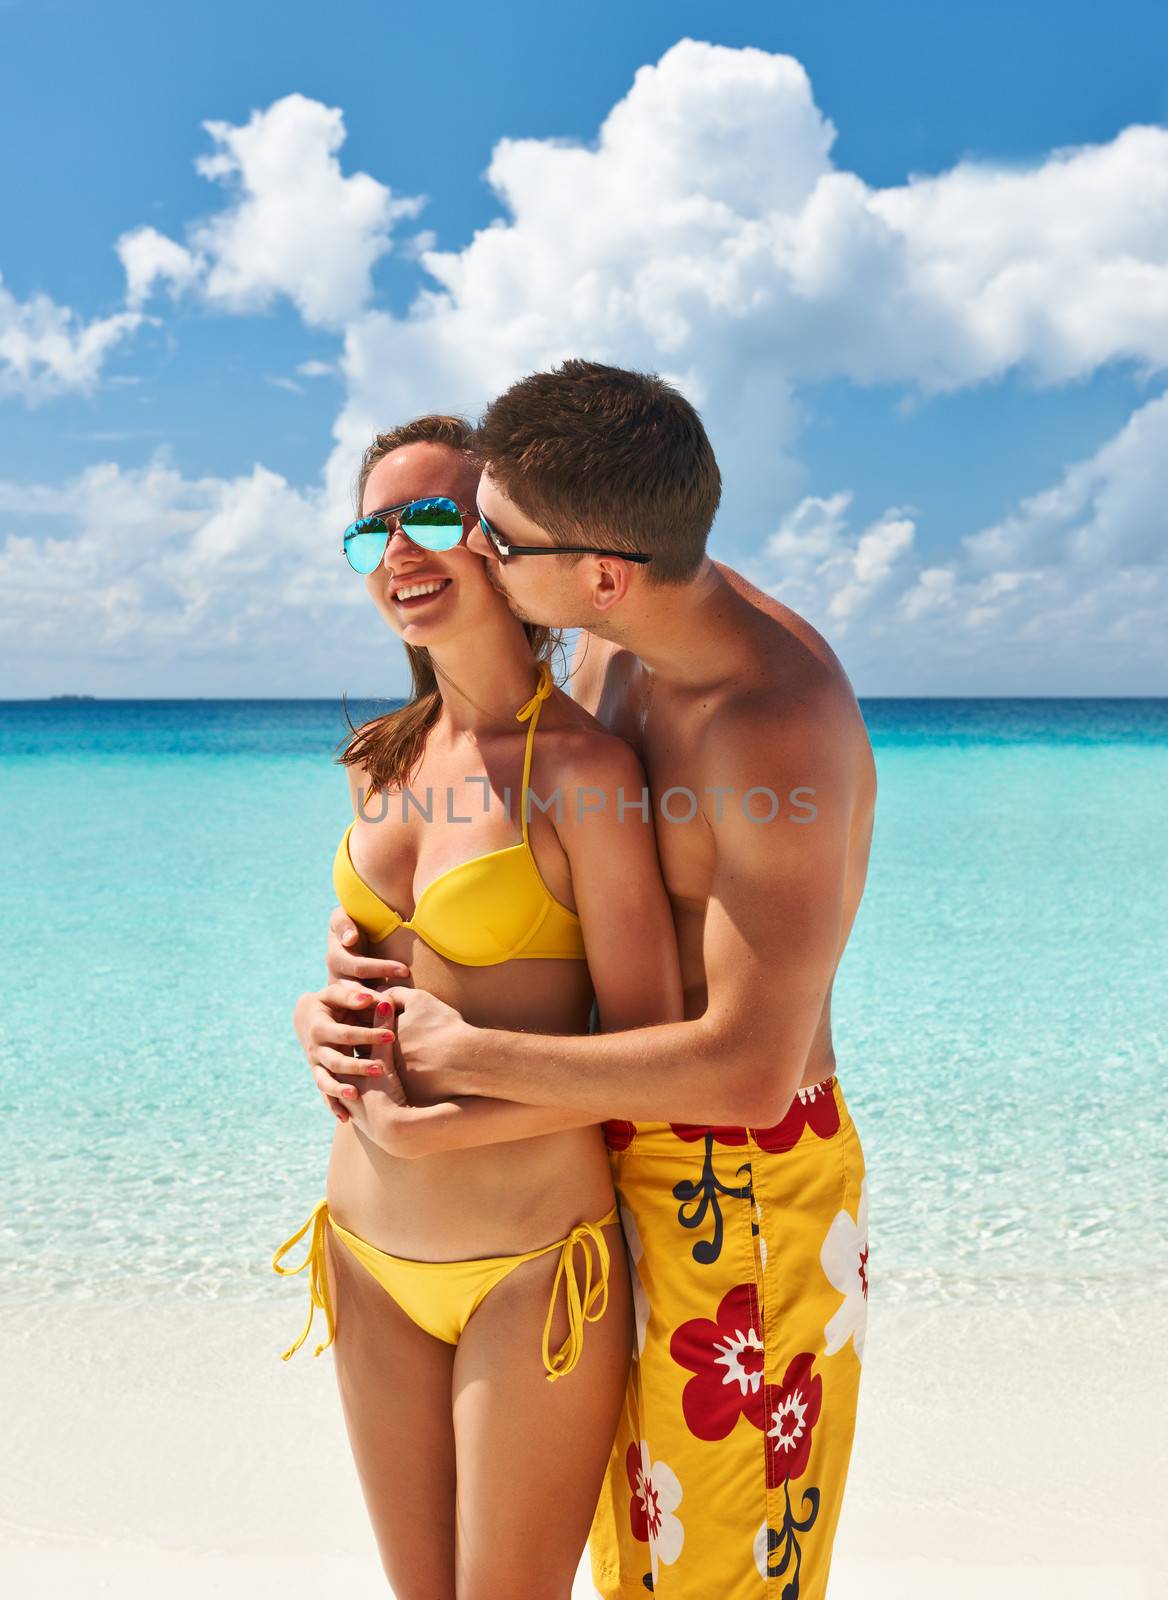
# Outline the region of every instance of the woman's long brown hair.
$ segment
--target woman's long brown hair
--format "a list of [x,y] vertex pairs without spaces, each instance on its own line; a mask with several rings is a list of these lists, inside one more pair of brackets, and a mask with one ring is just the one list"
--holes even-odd
[[[338,760],[340,764],[364,766],[373,789],[397,789],[407,784],[422,756],[429,731],[438,720],[442,702],[437,677],[427,649],[406,644],[413,691],[404,706],[356,727],[343,700],[343,709],[350,733]],[[357,514],[361,516],[365,486],[375,465],[391,452],[406,445],[425,442],[443,445],[476,462],[474,429],[461,417],[433,414],[420,417],[387,432],[377,434],[363,454],[355,491]],[[555,652],[562,651],[562,639],[557,631],[525,621],[523,627],[535,661],[550,663]]]

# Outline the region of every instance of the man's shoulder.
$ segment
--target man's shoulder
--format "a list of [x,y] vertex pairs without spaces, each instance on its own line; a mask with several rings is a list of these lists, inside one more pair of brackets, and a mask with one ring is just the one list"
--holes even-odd
[[810,621],[774,595],[760,589],[741,573],[721,562],[715,561],[714,565],[724,580],[751,609],[754,623],[769,646],[764,658],[771,666],[787,674],[793,664],[802,663],[813,680],[818,676],[814,669],[816,665],[825,669],[828,677],[850,688],[842,665],[827,639]]
[[[814,814],[829,822],[817,832],[818,844],[834,862],[855,816],[871,810],[875,792],[875,761],[864,720],[848,679],[834,658],[830,661],[801,661],[797,673],[761,671],[754,681],[734,684],[705,731],[700,756],[701,783],[714,794],[720,790],[741,795],[725,812],[726,818],[744,825],[739,831],[751,850],[776,848],[778,842],[807,845],[801,829],[778,835],[755,827],[768,803],[784,815],[783,796],[794,809],[814,805]],[[808,820],[800,811],[796,820]]]
[[824,670],[803,676],[798,685],[761,676],[758,682],[736,686],[725,696],[703,739],[705,763],[738,769],[742,766],[780,768],[795,758],[830,758],[831,766],[850,765],[855,758],[865,759],[870,749],[863,720],[848,681]]
[[751,606],[754,670],[735,679],[727,688],[709,725],[707,748],[720,761],[737,751],[780,761],[792,753],[815,750],[840,754],[847,751],[866,760],[870,748],[859,704],[846,671],[830,645],[806,619],[719,563],[724,576]]
[[572,654],[570,673],[570,692],[575,700],[590,711],[595,711],[612,674],[631,670],[636,664],[637,657],[622,646],[581,629]]

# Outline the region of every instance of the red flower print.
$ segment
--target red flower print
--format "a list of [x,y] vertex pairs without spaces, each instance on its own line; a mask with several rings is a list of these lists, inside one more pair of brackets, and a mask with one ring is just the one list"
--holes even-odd
[[626,1468],[631,1490],[630,1517],[633,1536],[639,1541],[648,1542],[651,1528],[659,1524],[659,1512],[651,1481],[642,1471],[641,1449],[638,1441],[629,1444],[626,1454]]
[[628,1149],[631,1144],[636,1132],[636,1126],[633,1122],[617,1120],[610,1120],[602,1124],[603,1132],[606,1144],[609,1149],[618,1152],[622,1152]]
[[786,1114],[778,1123],[768,1128],[750,1130],[759,1147],[769,1153],[781,1153],[795,1147],[807,1127],[820,1139],[828,1139],[838,1132],[840,1125],[839,1111],[831,1086],[832,1078],[823,1082],[797,1091]]
[[782,1153],[794,1147],[808,1126],[821,1139],[831,1138],[839,1129],[840,1123],[838,1107],[832,1089],[835,1076],[797,1091],[785,1115],[777,1124],[761,1129],[730,1126],[711,1126],[670,1123],[670,1127],[676,1136],[686,1142],[693,1142],[707,1135],[713,1136],[715,1143],[726,1146],[742,1146],[750,1136],[767,1153]]
[[822,1403],[822,1380],[818,1374],[812,1374],[813,1356],[807,1352],[793,1358],[781,1383],[765,1385],[763,1401],[763,1427],[766,1443],[767,1477],[768,1487],[775,1487],[785,1480],[801,1477],[807,1468],[813,1429],[819,1417]]
[[695,1125],[670,1123],[671,1130],[678,1138],[687,1142],[694,1142],[707,1135],[711,1135],[717,1143],[729,1146],[739,1146],[746,1143],[748,1135],[745,1127]]
[[626,1454],[626,1470],[631,1490],[630,1515],[631,1527],[634,1538],[642,1542],[648,1542],[650,1513],[656,1509],[644,1483],[641,1471],[641,1455],[639,1443],[635,1441],[629,1444]]
[[757,1295],[754,1285],[745,1282],[729,1291],[719,1304],[716,1320],[694,1319],[678,1326],[670,1341],[672,1359],[695,1374],[684,1386],[682,1408],[687,1427],[695,1437],[712,1441],[727,1437],[742,1414],[758,1427],[763,1426],[763,1342]]

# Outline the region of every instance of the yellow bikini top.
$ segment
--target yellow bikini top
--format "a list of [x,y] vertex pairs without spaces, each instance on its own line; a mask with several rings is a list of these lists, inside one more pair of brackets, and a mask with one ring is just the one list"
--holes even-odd
[[553,690],[550,668],[541,662],[539,687],[516,715],[518,721],[528,720],[520,808],[522,824],[522,842],[471,859],[446,870],[424,888],[408,921],[387,904],[356,874],[348,844],[355,817],[339,843],[333,866],[333,880],[339,902],[351,918],[377,943],[400,927],[409,928],[442,956],[464,966],[487,966],[515,959],[586,959],[579,917],[552,895],[542,879],[530,846],[527,804],[534,736],[542,704]]

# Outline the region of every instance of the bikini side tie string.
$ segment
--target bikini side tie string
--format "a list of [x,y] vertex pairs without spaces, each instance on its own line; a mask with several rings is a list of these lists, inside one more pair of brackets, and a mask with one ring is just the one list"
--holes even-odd
[[[598,1322],[604,1314],[608,1301],[610,1258],[608,1245],[601,1230],[605,1223],[584,1222],[573,1228],[562,1246],[542,1340],[542,1350],[547,1379],[549,1383],[571,1372],[579,1361],[583,1346],[585,1322]],[[569,1325],[568,1338],[553,1358],[550,1354],[551,1330],[561,1279],[565,1285]],[[574,1267],[574,1252],[578,1247],[584,1256],[584,1287],[582,1295]],[[592,1252],[588,1247],[588,1240],[594,1242],[600,1264],[600,1280],[593,1286]]]
[[[309,1334],[317,1307],[324,1310],[329,1337],[313,1351],[316,1357],[334,1341],[335,1319],[329,1288],[326,1262],[324,1233],[327,1216],[327,1200],[322,1198],[304,1225],[278,1248],[272,1259],[272,1268],[281,1276],[294,1276],[309,1268],[309,1308],[307,1320],[299,1337],[281,1356],[285,1362],[299,1349]],[[282,1258],[301,1241],[311,1228],[311,1238],[304,1260],[294,1268],[281,1265]]]

